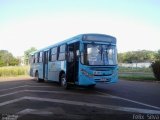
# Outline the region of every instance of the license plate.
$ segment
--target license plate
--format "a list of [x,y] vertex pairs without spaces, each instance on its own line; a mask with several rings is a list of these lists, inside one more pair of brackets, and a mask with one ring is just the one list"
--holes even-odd
[[100,81],[107,81],[107,79],[105,78],[101,78]]

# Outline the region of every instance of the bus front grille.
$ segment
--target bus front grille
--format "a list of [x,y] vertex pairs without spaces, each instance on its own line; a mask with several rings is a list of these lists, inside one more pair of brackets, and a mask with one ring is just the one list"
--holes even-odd
[[107,76],[111,76],[113,74],[103,74],[99,75],[93,75],[96,76],[105,76],[103,77]]

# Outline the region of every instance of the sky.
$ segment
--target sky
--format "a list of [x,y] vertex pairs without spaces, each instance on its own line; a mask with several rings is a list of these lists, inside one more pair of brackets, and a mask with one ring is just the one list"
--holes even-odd
[[42,48],[66,39],[82,33],[100,33],[104,34],[111,35],[117,38],[117,44],[118,52],[122,52],[140,50],[151,50],[155,51],[160,49],[160,0],[0,0],[0,50],[7,50],[15,56],[20,56],[24,54],[24,51],[32,47],[36,47],[38,49]]

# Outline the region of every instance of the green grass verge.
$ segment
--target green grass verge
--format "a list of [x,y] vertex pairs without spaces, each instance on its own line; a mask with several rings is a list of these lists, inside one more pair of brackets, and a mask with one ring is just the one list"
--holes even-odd
[[152,76],[146,76],[132,75],[128,74],[124,75],[125,74],[119,74],[119,78],[122,79],[130,80],[134,80],[147,81],[156,81],[156,79]]
[[11,77],[24,76],[28,76],[29,66],[9,66],[7,67],[0,67],[0,77]]
[[[156,81],[156,79],[155,79],[153,74],[151,68],[125,68],[119,67],[119,77],[120,79],[133,80],[151,81]],[[11,66],[7,67],[0,67],[0,78],[18,77],[28,77],[29,66]]]
[[139,81],[137,80],[144,81],[156,81],[155,77],[154,76],[151,68],[131,68],[119,67],[119,78],[121,79],[132,80],[136,80]]

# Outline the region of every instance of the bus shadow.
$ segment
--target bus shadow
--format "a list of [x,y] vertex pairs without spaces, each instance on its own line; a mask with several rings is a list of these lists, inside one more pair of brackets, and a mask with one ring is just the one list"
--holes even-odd
[[55,90],[69,92],[74,93],[89,94],[99,94],[97,93],[98,87],[94,86],[81,86],[73,85],[69,87],[71,88],[67,89],[66,89],[60,86],[58,82],[51,81],[37,82],[36,79],[35,79],[31,77],[27,78],[20,78],[22,79],[16,78],[12,79],[0,80],[0,89],[8,88],[8,87],[12,88],[10,87],[15,87],[27,85],[31,85],[35,86],[37,85],[44,86],[42,85],[47,86],[52,86],[50,87],[57,88],[52,90]]
[[58,82],[50,81],[44,81],[46,82],[42,82],[40,83],[45,83],[45,85],[47,85],[55,87],[59,89],[60,90],[62,90],[66,92],[68,91],[69,92],[77,93],[92,94],[94,93],[95,94],[97,89],[95,85],[95,87],[91,86],[82,86],[72,85],[68,88],[70,89],[66,89],[61,86],[60,86]]

